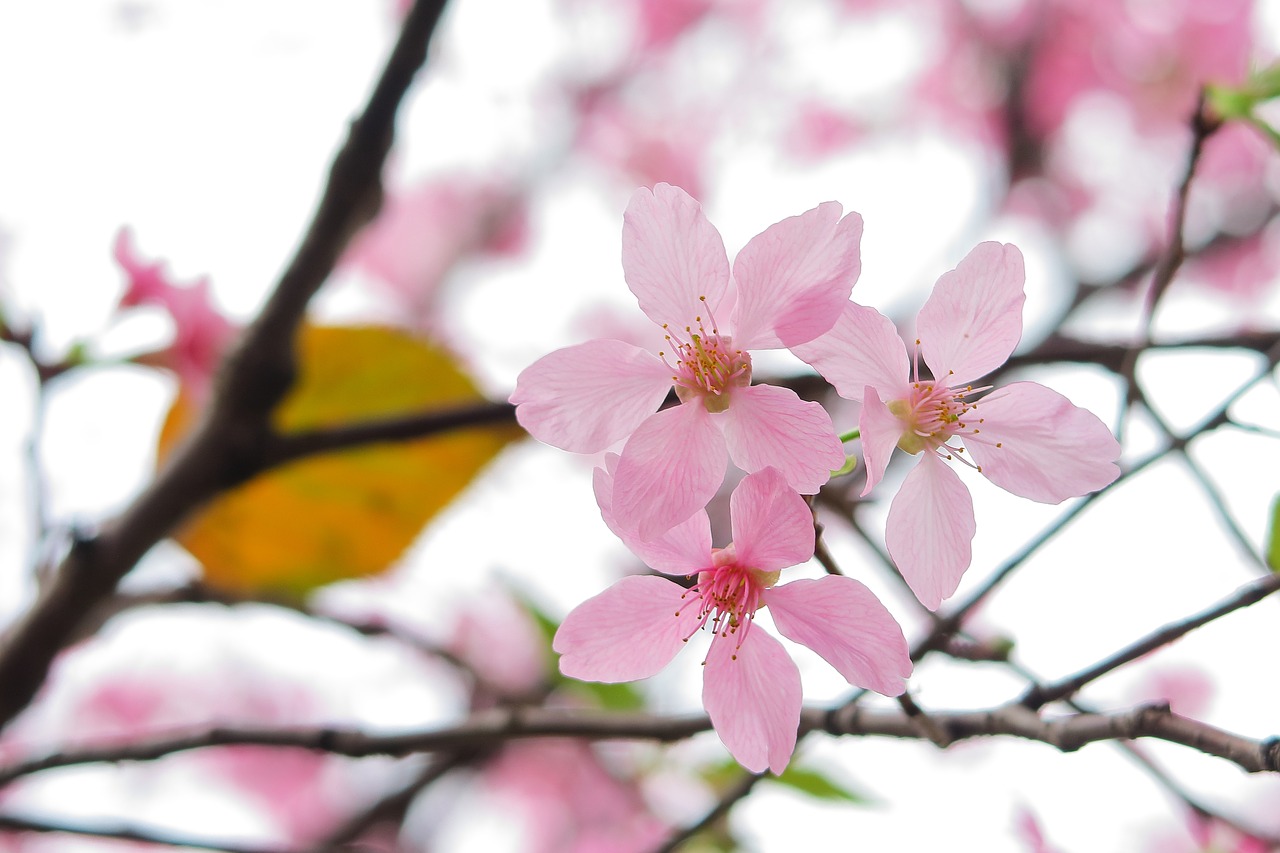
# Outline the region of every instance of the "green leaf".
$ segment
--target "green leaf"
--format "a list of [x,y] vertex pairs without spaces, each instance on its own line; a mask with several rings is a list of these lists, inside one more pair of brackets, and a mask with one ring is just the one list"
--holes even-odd
[[852,455],[847,457],[845,464],[838,469],[831,471],[830,477],[833,478],[845,475],[851,473],[857,468],[858,458]]
[[767,781],[786,786],[817,799],[861,805],[865,805],[871,802],[869,798],[857,793],[834,781],[819,771],[803,768],[793,764],[786,769],[780,777],[766,777]]
[[1270,524],[1268,534],[1266,557],[1268,565],[1273,572],[1280,572],[1280,494],[1277,494],[1272,504]]

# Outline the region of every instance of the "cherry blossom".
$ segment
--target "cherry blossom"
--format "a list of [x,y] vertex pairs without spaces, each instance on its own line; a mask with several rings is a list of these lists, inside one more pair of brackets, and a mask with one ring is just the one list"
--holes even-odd
[[216,309],[212,301],[207,277],[188,285],[178,285],[172,281],[162,262],[146,262],[139,256],[129,229],[123,227],[117,235],[113,255],[129,280],[119,303],[122,308],[151,305],[162,308],[172,317],[175,328],[174,342],[160,358],[162,365],[173,370],[196,398],[201,399],[207,394],[212,378],[223,352],[237,333],[236,327]]
[[[814,494],[846,458],[826,412],[816,403],[802,401],[791,389],[752,384],[751,349],[779,348],[807,342],[831,328],[860,271],[861,217],[830,201],[769,227],[743,247],[731,269],[720,235],[703,214],[700,204],[679,188],[661,183],[635,192],[624,216],[622,262],[625,278],[645,314],[662,329],[667,344],[657,354],[618,340],[595,340],[549,353],[522,372],[511,398],[519,423],[538,439],[571,452],[598,452],[629,436],[618,468],[614,499],[617,517],[644,539],[653,539],[705,506],[723,481],[727,454],[748,473],[775,466],[797,492]],[[655,413],[673,386],[682,404]]]
[[702,510],[654,541],[639,540],[617,525],[615,509],[617,457],[609,455],[606,469],[596,469],[596,495],[606,522],[643,561],[660,572],[697,578],[690,588],[658,576],[630,576],[575,608],[565,619],[552,642],[565,676],[613,683],[648,678],[663,669],[699,629],[708,628],[713,637],[704,664],[703,703],[720,738],[734,758],[748,770],[782,772],[794,751],[802,701],[800,672],[780,643],[765,631],[753,627],[758,610],[768,607],[779,634],[814,650],[851,683],[889,695],[900,695],[912,668],[905,639],[898,624],[870,590],[851,578],[836,576],[798,580],[776,587],[782,569],[807,561],[813,554],[815,542],[811,511],[778,470],[768,467],[743,479],[731,496],[730,509],[735,541],[722,549],[712,548],[708,514]]
[[[977,398],[991,387],[972,384],[1004,363],[1021,337],[1024,278],[1023,259],[1016,246],[989,242],[978,245],[955,269],[942,276],[918,316],[915,355],[911,359],[892,322],[873,309],[849,302],[830,333],[794,350],[829,380],[842,396],[863,402],[860,424],[866,470],[865,495],[881,480],[895,446],[919,458],[893,500],[886,523],[886,544],[894,561],[921,602],[933,610],[956,589],[971,560],[971,541],[976,530],[971,496],[959,477],[943,460],[960,460],[1011,493],[1047,504],[1099,490],[1117,478],[1120,446],[1099,418],[1052,390],[1034,382],[1016,382]],[[921,355],[932,377],[920,374]]]

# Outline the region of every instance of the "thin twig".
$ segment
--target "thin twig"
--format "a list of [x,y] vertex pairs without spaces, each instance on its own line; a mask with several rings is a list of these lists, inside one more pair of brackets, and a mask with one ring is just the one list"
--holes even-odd
[[153,845],[212,851],[219,853],[289,853],[288,848],[255,846],[168,834],[157,830],[119,824],[113,825],[41,820],[10,815],[0,815],[0,832],[78,835]]
[[1182,637],[1194,630],[1237,610],[1250,606],[1280,590],[1280,574],[1270,574],[1240,588],[1237,592],[1213,607],[1186,619],[1168,624],[1091,666],[1069,677],[1048,685],[1037,685],[1027,692],[1020,703],[1028,708],[1037,709],[1048,703],[1072,696],[1087,684],[1123,665]]
[[734,806],[750,794],[756,784],[763,778],[764,774],[746,773],[722,794],[713,808],[697,822],[675,833],[653,852],[656,853],[674,853],[687,842],[713,826],[728,815]]

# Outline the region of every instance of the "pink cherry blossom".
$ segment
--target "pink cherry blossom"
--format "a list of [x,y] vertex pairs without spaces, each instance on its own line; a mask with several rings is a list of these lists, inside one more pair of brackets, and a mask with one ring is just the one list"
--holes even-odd
[[[873,309],[849,302],[830,333],[794,351],[823,374],[842,396],[863,402],[860,424],[867,479],[864,495],[881,480],[895,446],[919,458],[894,498],[886,524],[886,547],[921,603],[933,610],[954,592],[969,565],[975,525],[971,495],[944,459],[964,462],[1007,491],[1041,502],[1055,503],[1102,488],[1117,478],[1120,446],[1100,419],[1048,388],[1033,382],[1016,382],[976,399],[986,388],[971,383],[1002,365],[1020,340],[1024,281],[1023,258],[1015,246],[982,242],[953,270],[942,276],[918,316],[915,355],[911,359],[892,322]],[[921,355],[933,378],[920,375]]]
[[[616,515],[643,539],[655,538],[706,505],[723,481],[726,453],[748,473],[775,466],[797,492],[814,494],[845,458],[826,411],[785,388],[753,384],[750,349],[780,348],[809,341],[831,328],[858,275],[862,220],[855,212],[842,217],[840,204],[831,201],[771,226],[747,243],[730,267],[720,235],[703,214],[700,204],[680,189],[660,182],[653,191],[641,188],[633,196],[624,217],[622,262],[625,278],[645,314],[663,330],[667,344],[658,354],[617,340],[596,340],[550,353],[520,373],[512,398],[520,424],[538,439],[572,452],[598,452],[629,436],[618,467],[614,497]],[[673,386],[681,404],[655,413]]]
[[776,587],[782,569],[809,560],[815,543],[811,511],[778,470],[770,467],[744,477],[730,499],[734,542],[722,549],[712,548],[709,517],[702,510],[654,541],[639,540],[618,525],[615,513],[617,458],[610,454],[607,469],[596,469],[596,495],[606,522],[643,561],[660,572],[697,578],[690,589],[659,576],[630,576],[572,610],[552,641],[565,676],[616,683],[650,677],[665,667],[699,629],[710,628],[711,646],[705,660],[703,701],[716,732],[735,759],[749,770],[783,772],[795,747],[802,700],[799,670],[780,643],[766,632],[753,627],[758,609],[767,607],[780,634],[813,649],[851,683],[889,695],[900,695],[912,668],[905,639],[898,624],[870,590],[852,578],[832,576],[798,580]]
[[413,187],[390,192],[378,216],[354,237],[340,263],[361,269],[383,285],[415,323],[426,324],[434,317],[439,289],[452,269],[471,254],[510,255],[521,251],[527,240],[523,209],[516,193],[494,181],[455,176],[430,179]]
[[177,373],[180,379],[198,399],[206,395],[221,356],[237,332],[236,327],[223,316],[212,303],[208,278],[203,278],[190,285],[179,285],[173,282],[161,262],[146,263],[138,254],[130,230],[123,227],[117,234],[114,249],[114,257],[129,279],[119,303],[122,308],[149,305],[159,306],[171,315],[175,328],[174,342],[162,356],[162,364]]

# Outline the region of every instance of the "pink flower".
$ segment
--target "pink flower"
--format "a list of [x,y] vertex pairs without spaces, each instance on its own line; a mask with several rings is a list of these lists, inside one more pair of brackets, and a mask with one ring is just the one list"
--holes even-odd
[[629,576],[571,611],[552,640],[565,676],[613,683],[650,677],[665,667],[698,629],[710,626],[713,641],[705,660],[703,702],[718,735],[734,758],[749,770],[783,772],[795,748],[802,698],[799,671],[780,643],[763,630],[752,629],[758,609],[768,607],[779,633],[816,651],[853,684],[889,695],[900,694],[912,668],[905,639],[893,617],[866,587],[849,577],[828,576],[776,586],[781,569],[809,560],[815,545],[812,517],[806,504],[776,469],[766,468],[745,478],[731,495],[731,518],[736,541],[722,549],[712,549],[709,518],[702,510],[655,541],[642,542],[617,526],[614,505],[616,475],[611,454],[609,470],[596,469],[596,495],[606,522],[640,558],[659,572],[697,577],[691,589],[657,576]]
[[439,289],[451,270],[470,254],[510,255],[521,251],[526,241],[526,224],[518,195],[496,183],[461,176],[431,179],[411,188],[390,192],[377,218],[357,234],[343,256],[341,264],[357,267],[384,284],[415,323],[424,323],[434,315]]
[[[842,396],[863,402],[860,425],[867,475],[865,494],[882,478],[895,446],[920,458],[892,502],[886,525],[886,545],[904,577],[922,603],[932,610],[953,593],[970,562],[975,523],[970,493],[943,460],[959,459],[1011,493],[1048,504],[1104,488],[1118,476],[1119,445],[1099,418],[1038,383],[1015,382],[974,401],[972,396],[988,389],[970,384],[1002,365],[1020,340],[1024,279],[1022,256],[1015,246],[989,242],[978,245],[954,270],[942,275],[918,316],[915,357],[911,360],[892,322],[871,308],[849,303],[831,332],[795,351],[832,383]],[[920,376],[920,355],[934,378]]]
[[[809,341],[831,328],[860,271],[861,218],[853,213],[841,218],[841,205],[831,201],[772,226],[746,244],[730,268],[721,238],[696,201],[680,189],[659,182],[653,190],[637,189],[624,216],[622,261],[625,278],[643,310],[665,332],[667,347],[656,354],[617,340],[596,340],[552,352],[523,371],[511,396],[520,424],[538,439],[571,452],[598,452],[629,436],[616,472],[614,514],[643,539],[654,538],[691,516],[711,499],[724,477],[726,453],[748,473],[775,466],[797,492],[815,493],[845,458],[826,411],[785,388],[751,384],[752,360],[747,350],[785,347]],[[683,404],[655,413],[673,385]],[[729,323],[721,325],[717,318],[727,312]]]
[[114,257],[129,279],[120,301],[121,308],[152,304],[166,310],[173,319],[175,330],[174,342],[163,355],[162,364],[173,370],[198,399],[206,394],[221,356],[236,334],[236,328],[214,306],[210,296],[208,278],[202,278],[193,284],[182,286],[172,282],[162,263],[147,263],[138,256],[130,230],[123,228],[118,232],[114,247]]

